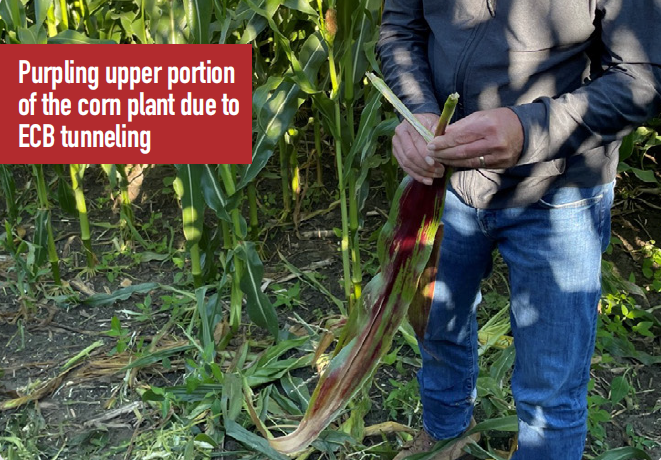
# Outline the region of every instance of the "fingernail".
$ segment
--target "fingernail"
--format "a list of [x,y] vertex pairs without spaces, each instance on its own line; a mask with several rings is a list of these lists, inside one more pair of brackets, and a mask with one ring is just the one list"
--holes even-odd
[[424,184],[429,186],[432,185],[433,181],[433,180],[429,178],[425,178],[423,181]]
[[433,166],[435,164],[435,160],[431,157],[427,156],[429,157],[425,157],[425,160],[428,165]]

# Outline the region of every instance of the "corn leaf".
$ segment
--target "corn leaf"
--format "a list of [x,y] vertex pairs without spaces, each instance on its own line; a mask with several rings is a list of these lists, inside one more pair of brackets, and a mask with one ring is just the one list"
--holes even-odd
[[278,338],[278,321],[275,309],[266,295],[261,291],[261,284],[263,277],[263,265],[255,248],[254,243],[250,242],[239,245],[235,251],[236,256],[241,260],[245,262],[245,267],[246,271],[241,278],[240,283],[241,290],[247,295],[247,311],[250,318],[255,324],[268,330],[274,337]]
[[73,30],[66,30],[53,37],[48,38],[47,44],[118,44],[114,40],[102,39],[92,39],[81,33]]
[[[435,238],[431,255],[428,260],[419,282],[420,288],[416,293],[408,311],[408,318],[418,337],[424,337],[425,331],[434,292],[437,269],[440,257],[440,247],[443,234],[442,225]],[[375,87],[416,130],[428,143],[435,136],[444,134],[447,126],[454,113],[459,97],[458,93],[453,93],[447,98],[434,134],[428,130],[408,109],[403,103],[382,80],[368,71],[367,76]],[[449,167],[443,180],[447,181],[452,172]],[[444,195],[440,199],[443,201]]]
[[648,454],[641,450],[633,447],[622,447],[620,448],[613,449],[598,456],[593,460],[619,460],[638,459],[651,460],[651,458]]
[[127,300],[132,295],[136,293],[143,294],[159,287],[159,283],[141,283],[143,284],[134,285],[119,289],[109,294],[103,293],[94,294],[81,302],[82,303],[93,307],[111,305],[118,301]]
[[203,230],[203,220],[205,207],[201,187],[203,169],[202,165],[186,164],[176,165],[177,171],[176,188],[181,200],[183,215],[183,229],[186,240],[190,243],[196,243],[200,241]]
[[53,5],[53,0],[35,0],[34,2],[35,22],[33,27],[35,26],[39,27],[43,24],[47,17],[48,9]]
[[231,437],[254,450],[260,453],[270,460],[288,460],[288,458],[280,454],[271,447],[269,445],[263,438],[247,430],[237,423],[231,420],[225,420],[225,426],[226,434]]
[[416,130],[425,140],[426,142],[430,142],[435,135],[425,127],[410,111],[404,104],[381,79],[369,71],[367,75],[369,79],[374,86],[393,106]]
[[35,250],[35,267],[41,267],[45,262],[48,255],[48,230],[47,228],[50,210],[45,209],[41,209],[37,211],[37,215],[35,221],[35,230],[33,243],[37,246]]
[[186,13],[187,22],[194,44],[209,44],[209,27],[213,5],[211,0],[187,0],[184,2],[184,6]]
[[[263,168],[273,154],[275,147],[281,136],[285,133],[304,99],[299,97],[302,93],[299,85],[291,81],[283,80],[274,91],[263,107],[253,107],[257,115],[257,138],[253,145],[252,163],[244,171],[236,189],[241,189],[254,179]],[[326,58],[327,52],[317,34],[313,34],[306,41],[301,50],[299,60],[302,65],[302,70],[310,79],[315,75]]]
[[7,165],[0,165],[0,186],[6,201],[8,215],[10,223],[14,223],[18,215],[18,209],[16,203],[16,185],[12,173]]
[[217,216],[230,224],[232,220],[228,212],[236,207],[236,199],[232,201],[228,200],[219,182],[216,170],[211,167],[212,165],[206,164],[202,166],[202,178],[201,182],[202,190],[206,203],[215,211]]
[[28,28],[19,28],[17,32],[21,44],[47,44],[47,38],[48,38],[46,29],[39,25],[34,25]]
[[8,30],[16,30],[21,27],[27,27],[27,24],[25,8],[23,4],[20,0],[3,0],[0,4],[0,16],[6,24]]

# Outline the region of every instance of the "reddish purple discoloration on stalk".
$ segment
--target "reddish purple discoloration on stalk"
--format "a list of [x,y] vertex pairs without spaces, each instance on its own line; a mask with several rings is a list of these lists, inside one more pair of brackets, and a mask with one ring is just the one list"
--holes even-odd
[[426,268],[438,261],[428,261],[433,249],[439,243],[435,238],[439,226],[441,205],[444,197],[446,179],[436,179],[430,187],[411,180],[405,181],[398,204],[394,205],[389,219],[380,236],[380,244],[384,251],[381,255],[381,273],[366,286],[362,305],[356,306],[345,327],[346,334],[338,345],[335,356],[320,379],[304,418],[296,431],[285,437],[270,440],[271,445],[280,452],[295,453],[309,445],[343,408],[376,367],[383,354],[389,349],[394,335],[410,306],[414,308],[417,316],[426,311],[420,297],[416,295],[419,280]]

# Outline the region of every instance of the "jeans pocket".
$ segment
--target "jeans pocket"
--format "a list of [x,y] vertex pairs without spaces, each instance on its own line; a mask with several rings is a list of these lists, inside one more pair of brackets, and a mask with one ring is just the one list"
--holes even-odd
[[588,208],[600,202],[604,197],[604,185],[587,188],[567,187],[552,189],[546,192],[537,202],[537,206],[547,209],[573,209]]

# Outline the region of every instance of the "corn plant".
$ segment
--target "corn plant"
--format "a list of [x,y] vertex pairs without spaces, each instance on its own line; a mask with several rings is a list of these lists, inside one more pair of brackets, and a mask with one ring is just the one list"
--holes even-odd
[[84,173],[88,165],[82,164],[71,164],[69,166],[72,188],[74,193],[81,233],[80,235],[87,263],[87,268],[92,271],[96,264],[96,258],[92,249],[91,242],[91,237],[89,221],[83,186],[83,181]]
[[[266,329],[277,339],[278,333],[278,323],[274,308],[268,298],[261,290],[263,267],[254,245],[244,241],[247,234],[247,224],[240,211],[241,194],[237,191],[234,173],[232,165],[177,165],[177,179],[174,184],[182,205],[184,232],[189,248],[191,260],[191,270],[196,288],[200,288],[206,282],[202,277],[203,268],[200,247],[202,237],[204,216],[207,206],[215,212],[222,226],[226,252],[223,256],[224,276],[219,283],[224,284],[226,278],[231,277],[229,321],[230,331],[222,340],[220,348],[224,347],[238,330],[243,309],[244,297],[247,297],[247,312],[251,320],[257,325]],[[213,264],[212,260],[206,258],[204,264]]]
[[[442,216],[446,185],[449,174],[427,186],[406,177],[398,189],[389,217],[380,234],[377,248],[381,271],[366,285],[365,294],[358,301],[341,333],[331,361],[319,380],[304,417],[296,430],[287,436],[270,440],[270,444],[278,451],[289,454],[298,452],[308,446],[351,400],[375,371],[380,359],[390,348],[394,336],[408,312],[418,331],[424,333],[432,296],[420,295],[426,292],[426,285],[420,286],[421,281],[432,286],[435,278],[429,276],[431,268],[437,267],[442,237]],[[383,82],[371,74],[371,80],[405,117],[415,123],[415,119]],[[457,104],[458,95],[454,94],[448,98],[436,130],[437,135],[443,134]],[[423,137],[430,140],[433,135],[421,125],[417,124]]]
[[308,410],[296,431],[284,437],[271,440],[271,445],[277,450],[284,453],[293,453],[304,449],[330,423],[354,396],[375,370],[381,357],[389,350],[393,337],[406,315],[408,307],[417,292],[419,280],[432,253],[437,232],[440,225],[440,210],[445,188],[445,181],[436,181],[431,190],[407,177],[401,185],[387,223],[384,227],[379,238],[378,248],[381,271],[367,284],[360,302],[352,309],[347,325],[343,328],[331,362],[319,381],[309,403]]
[[120,205],[120,220],[119,225],[123,240],[131,240],[135,238],[138,241],[146,248],[147,244],[137,231],[135,227],[135,220],[129,190],[129,180],[126,167],[132,165],[110,164],[101,164],[101,167],[108,177],[111,191],[118,187],[120,192],[118,198]]
[[37,266],[42,265],[47,255],[51,268],[51,273],[55,284],[61,285],[59,266],[59,259],[55,245],[51,220],[50,204],[48,198],[48,191],[44,176],[43,165],[32,165],[39,203],[40,206],[35,221],[35,235],[34,242],[39,248],[36,253],[35,260]]

